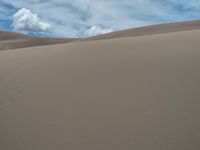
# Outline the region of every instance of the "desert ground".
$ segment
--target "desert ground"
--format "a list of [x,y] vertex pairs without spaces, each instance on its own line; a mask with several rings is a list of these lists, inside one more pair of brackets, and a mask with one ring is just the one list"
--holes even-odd
[[0,150],[196,150],[200,149],[200,28],[200,21],[187,22],[168,24],[145,27],[117,32],[103,35],[87,39],[67,40],[69,39],[45,39],[53,42],[41,42],[43,38],[39,39],[33,44],[24,45],[23,40],[31,37],[5,32],[0,33],[1,40],[0,45],[2,48],[0,52]]

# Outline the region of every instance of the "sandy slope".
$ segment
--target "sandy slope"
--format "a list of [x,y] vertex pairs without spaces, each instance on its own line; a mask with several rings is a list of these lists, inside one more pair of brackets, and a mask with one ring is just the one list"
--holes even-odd
[[52,39],[48,38],[35,38],[31,37],[21,34],[12,32],[0,31],[0,50],[6,50],[20,48],[30,47],[37,46],[49,45],[56,44],[66,43],[71,42],[77,39],[61,39],[57,38]]
[[20,38],[29,38],[29,37],[23,34],[11,32],[5,31],[0,31],[0,41],[5,40],[10,40]]
[[165,33],[174,32],[190,30],[193,30],[200,29],[200,20],[195,20],[193,21],[179,22],[175,23],[171,23],[155,25],[150,26],[140,27],[132,29],[125,30],[111,33],[100,35],[86,39],[82,39],[85,40],[100,40],[123,37],[128,37],[141,36],[155,34]]
[[0,149],[5,150],[122,150],[196,150],[200,149],[200,77],[200,30],[187,31],[135,37],[96,41],[80,42],[56,45],[19,49],[8,51],[0,51]]

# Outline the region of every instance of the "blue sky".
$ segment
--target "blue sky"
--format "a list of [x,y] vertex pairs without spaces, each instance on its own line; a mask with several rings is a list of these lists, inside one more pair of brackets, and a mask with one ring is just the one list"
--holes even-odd
[[136,27],[168,22],[182,21],[200,19],[200,0],[0,0],[0,29],[5,30],[19,32],[35,36],[54,37],[83,37],[92,36],[109,32],[121,30]]

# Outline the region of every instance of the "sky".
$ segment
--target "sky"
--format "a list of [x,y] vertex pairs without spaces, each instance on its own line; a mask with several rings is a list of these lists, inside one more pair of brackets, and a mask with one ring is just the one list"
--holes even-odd
[[193,20],[200,19],[200,0],[0,0],[0,30],[19,32],[33,36],[48,37],[60,37],[71,38],[88,37],[111,32],[116,31],[137,27],[170,22]]

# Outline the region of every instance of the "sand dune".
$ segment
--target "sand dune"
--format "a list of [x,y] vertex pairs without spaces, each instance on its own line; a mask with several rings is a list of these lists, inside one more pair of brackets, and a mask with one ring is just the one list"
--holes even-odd
[[79,42],[82,41],[101,40],[117,38],[130,37],[141,36],[148,35],[165,33],[182,31],[191,30],[196,30],[200,29],[200,20],[195,20],[197,21],[192,21],[173,23],[163,24],[148,26],[125,30],[106,34],[100,35],[93,37],[80,39],[76,38],[67,38],[63,39],[55,38],[37,38],[29,37],[29,36],[17,33],[10,32],[0,31],[0,50],[6,50],[20,48],[24,48],[28,47],[39,46],[57,44],[70,43],[68,42],[77,41]]
[[181,22],[175,23],[171,23],[155,25],[142,27],[131,29],[115,32],[102,35],[100,35],[86,39],[87,40],[97,40],[108,39],[117,38],[126,37],[141,36],[155,34],[165,33],[174,32],[190,30],[193,30],[200,29],[200,20],[197,20],[193,21]]
[[58,44],[71,42],[76,39],[68,39],[50,38],[35,38],[27,36],[22,34],[10,32],[2,31],[0,31],[0,50],[6,50],[20,48],[30,47],[37,46],[49,45],[54,44]]
[[0,41],[7,40],[17,39],[20,38],[27,38],[29,37],[23,34],[11,32],[5,31],[0,31]]
[[177,32],[171,32],[163,34],[155,34],[146,36],[128,37],[95,41],[73,42],[67,44],[51,45],[39,47],[32,47],[7,51],[0,51],[0,149],[5,150],[21,150],[25,149],[30,150],[53,150],[57,149],[78,150],[186,150],[196,150],[200,149],[200,145],[199,141],[200,135],[200,61],[200,29]]

